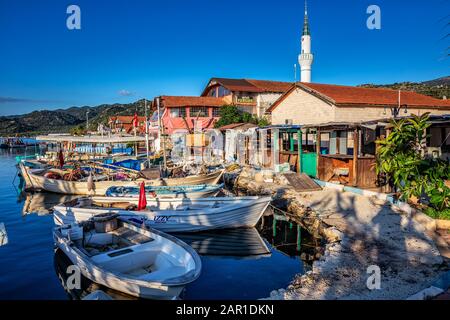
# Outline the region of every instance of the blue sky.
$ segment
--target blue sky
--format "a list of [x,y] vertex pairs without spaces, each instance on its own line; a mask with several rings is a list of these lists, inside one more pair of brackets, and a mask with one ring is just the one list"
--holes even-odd
[[[139,0],[38,0],[0,0],[0,115],[25,113],[33,110],[110,103],[126,103],[145,97],[150,99],[158,95],[199,95],[210,77],[227,77],[265,79],[293,81],[293,67],[300,49],[300,38],[303,21],[303,0],[260,0],[256,1],[238,0],[217,1],[203,0],[177,0],[161,1]],[[355,85],[363,83],[390,83],[400,81],[422,81],[448,75],[450,59],[445,57],[449,39],[443,39],[449,30],[445,26],[449,19],[450,0],[308,0],[314,57],[313,82]],[[67,30],[66,25],[66,8],[74,3],[81,8],[81,30]],[[368,30],[366,9],[372,3],[381,7],[382,30]]]

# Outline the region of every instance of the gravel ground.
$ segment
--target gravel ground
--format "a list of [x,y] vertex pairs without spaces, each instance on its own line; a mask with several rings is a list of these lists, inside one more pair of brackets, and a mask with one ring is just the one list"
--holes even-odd
[[[407,215],[394,209],[389,205],[377,199],[373,199],[351,193],[328,189],[320,191],[298,194],[297,201],[303,205],[311,208],[323,222],[341,232],[342,241],[326,245],[325,256],[313,263],[313,270],[304,275],[297,277],[287,289],[272,292],[270,299],[404,299],[430,286],[433,281],[448,268],[431,237],[428,236],[424,226]],[[366,269],[373,264],[381,269],[381,289],[369,290],[366,284],[369,276]]]

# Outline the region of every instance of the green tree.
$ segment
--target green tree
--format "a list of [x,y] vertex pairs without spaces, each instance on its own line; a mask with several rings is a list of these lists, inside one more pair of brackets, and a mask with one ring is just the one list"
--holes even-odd
[[218,128],[227,125],[237,123],[252,123],[261,127],[269,125],[269,121],[265,118],[259,118],[255,117],[249,113],[240,110],[234,105],[226,105],[221,108],[220,113],[220,119],[216,122],[215,127]]
[[228,106],[223,106],[220,110],[220,118],[218,122],[216,123],[216,127],[219,127],[234,123],[238,123],[242,122],[243,116],[243,112],[239,110],[236,106],[232,105],[226,105]]
[[86,132],[86,130],[84,126],[82,125],[77,125],[79,126],[72,127],[70,130],[70,134],[76,136],[80,136],[85,134]]

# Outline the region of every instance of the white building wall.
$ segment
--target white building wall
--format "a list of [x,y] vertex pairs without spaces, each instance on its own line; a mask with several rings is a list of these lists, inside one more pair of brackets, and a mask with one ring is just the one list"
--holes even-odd
[[282,95],[281,93],[263,93],[259,94],[259,100],[260,104],[257,108],[256,116],[260,117],[264,116],[265,113],[268,108],[279,99]]
[[334,121],[336,108],[326,103],[322,100],[308,93],[301,89],[296,89],[289,94],[273,111],[271,117],[273,125],[282,125],[286,124],[286,120],[292,120],[292,123],[296,125],[317,124]]
[[[381,119],[386,118],[391,118],[392,114],[390,108],[376,107],[337,107],[336,110],[336,121],[353,122],[357,122],[373,120]],[[449,114],[450,110],[441,110],[430,108],[412,108],[407,108],[407,113],[405,113],[403,107],[398,116],[400,117],[409,116],[413,114],[417,115],[421,115],[428,112],[432,114],[437,115]]]

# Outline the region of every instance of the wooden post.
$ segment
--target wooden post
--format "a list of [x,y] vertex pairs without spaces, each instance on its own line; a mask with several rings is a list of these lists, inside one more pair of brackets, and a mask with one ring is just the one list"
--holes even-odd
[[298,146],[298,158],[299,156],[298,162],[299,168],[298,172],[301,173],[302,173],[302,156],[303,152],[302,143],[302,131],[300,128],[297,132]]
[[272,135],[273,146],[272,153],[272,168],[275,169],[275,165],[279,164],[279,149],[280,151],[279,142],[279,129],[273,129],[271,133]]
[[353,136],[354,143],[353,150],[353,169],[352,167],[353,173],[353,182],[352,180],[353,186],[357,186],[358,176],[358,164],[359,144],[359,139],[360,137],[358,128],[357,127],[354,131]]
[[321,152],[320,153],[321,145],[321,135],[320,128],[317,128],[316,131],[316,152],[318,157],[320,156]]
[[316,176],[319,180],[321,178],[320,173],[320,168],[319,163],[320,165],[321,149],[321,133],[320,128],[317,128],[316,131],[316,155],[317,153],[316,160]]
[[296,246],[297,251],[301,251],[301,226],[299,225],[297,225],[297,248]]
[[288,135],[289,135],[290,145],[290,151],[293,152],[295,151],[295,141],[293,137],[294,136],[294,132],[289,132]]

